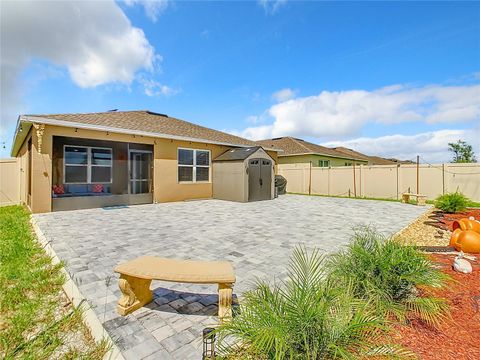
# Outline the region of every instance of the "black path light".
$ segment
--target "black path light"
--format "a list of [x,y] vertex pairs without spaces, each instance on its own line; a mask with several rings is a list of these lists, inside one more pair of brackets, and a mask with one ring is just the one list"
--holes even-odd
[[202,360],[206,360],[215,359],[215,338],[216,336],[214,332],[215,329],[211,327],[208,327],[203,329],[203,349]]

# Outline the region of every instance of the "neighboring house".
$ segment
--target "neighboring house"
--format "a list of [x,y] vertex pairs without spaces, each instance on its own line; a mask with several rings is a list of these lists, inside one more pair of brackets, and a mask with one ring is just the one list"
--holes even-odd
[[368,161],[368,165],[384,165],[407,164],[412,164],[412,161],[404,161],[392,158],[385,158],[377,156],[370,156],[353,150],[348,148],[342,147],[334,147],[333,150],[337,151],[349,156],[361,158]]
[[323,146],[308,142],[304,140],[291,137],[282,137],[272,139],[256,141],[256,143],[260,145],[265,149],[280,149],[284,151],[278,154],[278,164],[305,163],[312,163],[312,166],[319,167],[324,167],[349,166],[353,165],[368,164],[368,160],[364,155],[359,153],[353,154],[348,154]]
[[[227,151],[237,148],[253,148],[256,144],[252,141],[150,111],[113,111],[99,113],[77,114],[23,115],[19,117],[11,154],[20,159],[21,174],[20,178],[21,200],[35,213],[73,209],[187,200],[187,199],[212,198],[214,182],[212,178],[212,161]],[[269,147],[267,154],[271,159],[272,173],[278,150]],[[274,184],[269,179],[263,183]]]

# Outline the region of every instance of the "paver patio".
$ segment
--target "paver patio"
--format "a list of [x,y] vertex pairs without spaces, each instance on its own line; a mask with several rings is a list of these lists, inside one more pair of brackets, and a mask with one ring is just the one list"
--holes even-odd
[[155,298],[149,305],[125,317],[119,316],[115,310],[120,293],[117,286],[118,277],[112,272],[116,264],[143,255],[154,255],[179,259],[228,260],[233,262],[237,277],[234,293],[239,296],[250,287],[256,277],[283,277],[292,249],[298,244],[303,244],[309,249],[317,247],[326,252],[333,252],[346,243],[355,225],[371,224],[384,233],[395,233],[422,214],[428,208],[390,202],[302,196],[298,195],[285,195],[271,201],[242,203],[211,200],[72,211],[33,215],[39,226],[59,257],[66,262],[66,268],[108,332],[127,359],[201,359],[201,332],[203,328],[217,322],[217,290],[215,285],[200,285],[153,282]]

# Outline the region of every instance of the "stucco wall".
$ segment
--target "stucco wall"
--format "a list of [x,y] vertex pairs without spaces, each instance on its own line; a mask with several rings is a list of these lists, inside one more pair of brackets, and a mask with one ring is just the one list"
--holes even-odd
[[15,158],[8,159],[0,159],[0,206],[15,205],[20,203],[20,163],[19,159]]
[[319,160],[326,160],[330,161],[330,166],[334,167],[345,166],[345,163],[349,163],[362,164],[367,164],[367,161],[360,161],[358,160],[354,161],[350,159],[346,159],[330,157],[311,154],[311,155],[286,156],[278,156],[278,164],[286,164],[303,163],[307,163],[312,162],[312,167],[319,167]]
[[[45,126],[42,140],[41,153],[38,152],[38,135],[36,130],[32,128],[32,143],[33,147],[32,156],[32,193],[31,208],[34,213],[51,212],[52,162],[53,136],[62,136],[148,144],[152,144],[154,148],[154,172],[153,176],[154,188],[154,202],[160,202],[179,201],[189,199],[211,198],[213,194],[212,179],[212,166],[210,170],[210,181],[206,183],[178,183],[177,152],[178,147],[186,148],[211,150],[211,160],[226,151],[229,147],[218,145],[147,137],[98,131],[52,126]],[[21,190],[25,192],[27,180]],[[22,157],[20,152],[18,157]]]

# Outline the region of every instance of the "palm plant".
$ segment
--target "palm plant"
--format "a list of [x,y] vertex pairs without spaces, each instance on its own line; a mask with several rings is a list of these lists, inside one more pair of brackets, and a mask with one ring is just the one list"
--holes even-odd
[[408,315],[412,314],[435,326],[449,315],[446,303],[441,299],[424,295],[419,297],[419,288],[434,287],[441,287],[449,277],[436,269],[428,258],[413,247],[403,245],[392,238],[387,238],[373,229],[366,227],[356,229],[351,243],[346,249],[332,256],[329,266],[332,279],[347,284],[353,284],[355,296],[368,301],[372,303],[379,313],[390,314],[401,320],[405,320]]
[[255,289],[245,293],[239,311],[232,320],[221,325],[218,329],[220,352],[227,358],[244,359],[344,359],[384,357],[407,357],[409,353],[396,346],[383,343],[388,326],[383,318],[377,314],[366,300],[354,298],[354,286],[349,282],[340,286],[327,275],[325,258],[315,249],[310,255],[302,248],[296,248],[291,259],[288,272],[288,280],[271,285],[263,281],[257,281]]

